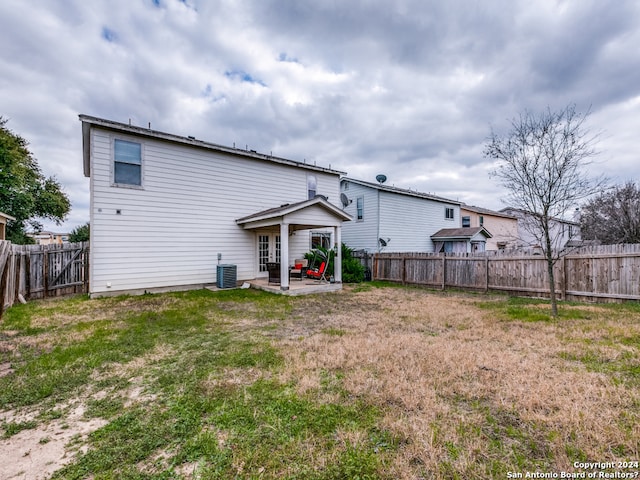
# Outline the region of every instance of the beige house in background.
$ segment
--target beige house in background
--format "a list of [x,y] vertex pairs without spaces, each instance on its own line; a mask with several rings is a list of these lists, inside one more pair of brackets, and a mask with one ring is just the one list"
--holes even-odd
[[[560,250],[570,247],[582,246],[580,226],[580,222],[567,220],[561,218],[551,217],[549,225],[550,227],[549,232],[553,249]],[[518,220],[518,246],[540,248],[543,242],[541,238],[542,234],[539,230],[538,223],[530,212],[511,207],[501,209],[501,213],[515,216]]]
[[54,244],[61,245],[64,243],[68,242],[68,233],[58,233],[47,231],[42,231],[37,233],[29,235],[33,238],[38,245],[52,245]]
[[8,220],[12,220],[11,221],[15,220],[15,218],[9,215],[2,212],[0,212],[0,240],[5,240],[6,238],[6,224]]
[[518,222],[517,217],[501,212],[497,212],[484,208],[464,204],[460,206],[461,226],[474,228],[479,227],[483,227],[490,232],[492,236],[486,240],[486,250],[502,250],[514,248],[518,247]]

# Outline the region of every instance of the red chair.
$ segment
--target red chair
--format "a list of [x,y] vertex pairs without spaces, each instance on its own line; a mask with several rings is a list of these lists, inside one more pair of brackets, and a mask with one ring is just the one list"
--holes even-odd
[[322,281],[322,280],[326,281],[325,273],[327,264],[327,262],[323,260],[318,268],[307,269],[306,274],[308,278],[314,278],[314,279]]

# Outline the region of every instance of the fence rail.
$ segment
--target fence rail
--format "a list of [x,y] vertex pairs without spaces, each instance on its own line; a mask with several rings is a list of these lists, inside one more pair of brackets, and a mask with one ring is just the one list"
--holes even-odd
[[57,245],[14,245],[7,241],[0,241],[0,301],[0,318],[3,311],[18,301],[23,302],[30,299],[42,298],[88,292],[88,243],[81,243]]
[[[353,253],[370,272],[372,280],[384,280],[433,287],[443,289],[449,288],[508,292],[512,295],[549,297],[550,293],[548,283],[548,264],[542,255],[530,255],[519,252],[485,252],[481,254],[466,254],[380,253],[369,255],[362,252]],[[568,300],[586,300],[604,302],[630,300],[640,301],[640,245],[635,244],[588,247],[569,251],[559,258],[554,267],[555,288],[561,299]]]

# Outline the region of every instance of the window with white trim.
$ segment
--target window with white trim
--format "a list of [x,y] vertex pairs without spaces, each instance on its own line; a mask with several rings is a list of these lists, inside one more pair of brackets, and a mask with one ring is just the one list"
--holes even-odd
[[317,179],[315,175],[307,175],[307,181],[308,199],[312,199],[316,196],[317,190]]
[[462,216],[462,227],[470,227],[471,225],[471,220],[470,216]]
[[454,220],[454,209],[449,207],[446,207],[445,210],[445,219],[450,220]]
[[116,139],[114,141],[114,171],[113,178],[114,184],[121,185],[125,185],[142,186],[142,147],[140,143]]
[[364,218],[364,198],[365,197],[361,196],[357,198],[357,203],[356,201],[357,211],[357,220],[361,222]]

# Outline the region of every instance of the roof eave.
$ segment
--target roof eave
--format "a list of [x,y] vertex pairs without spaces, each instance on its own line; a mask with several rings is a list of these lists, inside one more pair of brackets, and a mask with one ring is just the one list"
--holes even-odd
[[141,127],[108,120],[81,114],[79,118],[83,125],[83,149],[85,165],[85,176],[89,176],[89,166],[87,165],[90,151],[89,146],[89,133],[92,125],[103,129],[146,137],[190,146],[198,148],[226,153],[231,155],[276,163],[339,176],[346,175],[346,172],[341,171],[275,156],[262,154],[252,150],[244,150],[232,147],[228,147],[197,139],[193,137],[186,137]]
[[373,183],[348,177],[343,177],[341,180],[355,183],[367,187],[386,192],[409,196],[437,202],[461,206],[462,202],[441,197],[422,192],[415,191],[384,185],[377,185]]
[[316,204],[324,208],[343,221],[351,221],[352,217],[329,202],[320,197],[314,197],[313,199],[288,205],[279,209],[271,210],[261,215],[257,214],[246,216],[236,220],[237,225],[241,225],[284,217],[296,211],[310,207]]

